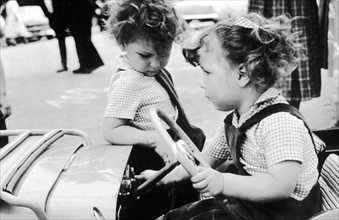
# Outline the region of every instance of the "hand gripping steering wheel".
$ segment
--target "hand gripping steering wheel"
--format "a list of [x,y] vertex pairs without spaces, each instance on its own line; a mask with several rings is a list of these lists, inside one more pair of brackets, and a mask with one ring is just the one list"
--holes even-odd
[[[204,167],[210,167],[210,165],[205,162],[200,151],[181,128],[170,118],[163,112],[158,109],[151,109],[150,112],[151,119],[154,125],[157,132],[168,148],[164,150],[168,152],[169,162],[160,170],[149,179],[139,186],[136,190],[132,192],[128,199],[136,198],[160,180],[170,172],[177,166],[178,162],[182,165],[191,176],[193,176],[198,173],[196,166],[200,165]],[[168,133],[161,122],[160,119],[166,123],[175,133],[180,139],[175,143]]]
[[[174,157],[175,160],[179,161],[181,165],[185,168],[188,173],[192,176],[196,175],[198,172],[195,166],[200,165],[206,167],[210,167],[210,165],[205,162],[200,151],[186,134],[172,119],[168,117],[165,113],[158,109],[153,109],[150,111],[151,119],[159,135],[169,148],[171,155],[170,157]],[[179,138],[178,142],[174,142],[162,124],[160,120],[161,118],[174,132]]]

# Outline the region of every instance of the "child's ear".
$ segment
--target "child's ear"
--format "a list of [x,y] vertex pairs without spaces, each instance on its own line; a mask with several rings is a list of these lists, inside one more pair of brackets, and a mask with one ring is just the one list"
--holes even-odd
[[238,67],[238,82],[240,87],[245,87],[250,81],[250,79],[246,73],[246,68],[244,64],[240,64]]

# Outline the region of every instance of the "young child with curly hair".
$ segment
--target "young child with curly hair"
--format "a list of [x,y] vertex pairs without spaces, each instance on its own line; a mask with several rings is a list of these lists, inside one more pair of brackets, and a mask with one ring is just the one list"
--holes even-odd
[[[281,220],[306,219],[320,211],[320,191],[317,183],[318,173],[317,166],[318,162],[313,139],[303,120],[288,112],[277,112],[266,117],[247,129],[240,140],[241,127],[257,114],[275,105],[289,106],[276,86],[280,78],[290,74],[296,66],[298,58],[296,51],[301,45],[297,44],[295,40],[297,33],[291,33],[291,20],[285,16],[267,19],[255,14],[251,14],[244,16],[230,19],[220,22],[202,34],[197,48],[183,51],[188,61],[195,65],[199,65],[203,71],[203,82],[201,86],[205,91],[206,96],[216,109],[222,111],[233,111],[220,126],[211,143],[203,148],[202,153],[204,159],[212,168],[197,166],[198,173],[191,178],[194,187],[205,197],[209,198],[172,210],[158,219],[219,219],[228,220],[277,219]],[[178,167],[162,180],[162,184],[189,178],[188,174],[183,167]],[[215,170],[222,164],[231,157],[234,164],[232,172]],[[145,171],[138,178],[146,178],[155,171]],[[238,132],[238,139],[232,139],[231,127]],[[230,118],[230,124],[225,123]]]
[[154,148],[162,144],[155,132],[153,132],[154,128],[149,116],[149,109],[155,107],[160,108],[175,120],[178,114],[176,106],[171,102],[169,94],[166,91],[158,82],[155,77],[168,64],[173,42],[179,33],[180,29],[178,19],[174,13],[173,8],[164,1],[148,1],[129,0],[123,2],[112,8],[109,20],[107,24],[116,40],[117,43],[123,52],[118,58],[117,70],[111,78],[108,95],[108,100],[104,115],[104,138],[110,143],[115,144],[138,145],[150,148]]
[[[168,0],[124,0],[111,8],[107,25],[123,53],[118,58],[117,70],[113,75],[110,82],[108,94],[108,100],[104,115],[103,135],[107,142],[120,145],[133,145],[133,149],[130,157],[129,164],[134,167],[136,173],[148,169],[161,169],[164,165],[162,158],[157,155],[155,151],[166,160],[166,146],[159,137],[152,123],[149,112],[153,108],[157,108],[168,114],[174,121],[188,121],[179,102],[172,97],[176,96],[171,76],[165,68],[169,61],[173,42],[179,38],[181,31],[180,23],[173,6]],[[205,138],[201,129],[191,127],[199,135],[201,148]],[[199,195],[191,187],[195,196]],[[169,86],[174,90],[169,92]]]

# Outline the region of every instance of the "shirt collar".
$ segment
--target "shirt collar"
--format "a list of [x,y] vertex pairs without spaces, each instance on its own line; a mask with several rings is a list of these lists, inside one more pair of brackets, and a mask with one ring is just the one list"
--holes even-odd
[[271,103],[280,95],[280,91],[278,89],[274,88],[270,88],[267,90],[262,94],[260,96],[257,100],[254,105],[254,107],[258,107],[263,104],[266,103]]
[[255,114],[264,108],[270,105],[278,103],[286,102],[282,96],[281,97],[280,92],[278,89],[274,88],[270,88],[263,93],[262,93],[253,105],[251,106],[249,111],[244,114],[239,118],[238,114],[235,114],[235,117],[233,117],[233,124],[237,127],[241,126],[243,123]]
[[130,64],[125,54],[122,54],[118,56],[117,59],[117,63],[118,63],[117,65],[118,69],[129,70],[137,71],[130,65]]

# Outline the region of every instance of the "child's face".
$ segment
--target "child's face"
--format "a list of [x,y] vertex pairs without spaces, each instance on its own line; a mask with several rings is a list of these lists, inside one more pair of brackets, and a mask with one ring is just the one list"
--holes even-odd
[[160,69],[164,68],[167,64],[169,60],[170,52],[171,52],[172,44],[168,45],[168,47],[159,53],[155,50],[153,44],[143,39],[136,39],[135,41],[127,44],[121,47],[123,51],[125,51],[130,64],[135,70],[144,74],[148,76],[153,76],[158,73]]
[[198,52],[199,56],[199,64],[203,71],[203,81],[201,87],[205,89],[205,94],[208,100],[212,102],[217,110],[228,111],[234,109],[238,106],[239,98],[239,94],[238,75],[236,69],[229,64],[225,58],[225,52],[215,34],[210,34],[203,40],[206,42]]

